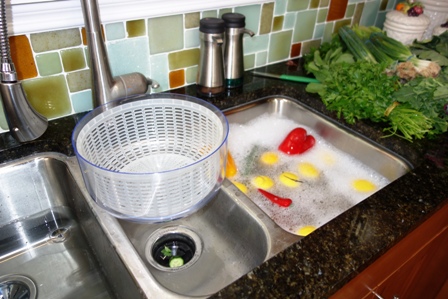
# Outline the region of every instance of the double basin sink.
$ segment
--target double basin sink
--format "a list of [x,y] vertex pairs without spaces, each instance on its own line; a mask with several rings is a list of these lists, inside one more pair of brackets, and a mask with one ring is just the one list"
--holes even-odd
[[[282,229],[245,195],[229,181],[225,180],[217,196],[202,209],[190,216],[170,222],[154,224],[137,223],[116,219],[97,207],[87,192],[75,157],[68,157],[58,153],[41,153],[2,165],[0,169],[0,284],[0,298],[166,298],[203,297],[210,296],[302,238]],[[392,181],[405,174],[412,166],[393,153],[342,127],[316,112],[305,107],[293,99],[282,97],[267,97],[226,111],[229,122],[243,124],[264,113],[268,113],[288,118],[312,128],[338,149],[344,151]],[[160,257],[160,251],[173,244],[185,254],[185,265],[175,268],[168,267]]]

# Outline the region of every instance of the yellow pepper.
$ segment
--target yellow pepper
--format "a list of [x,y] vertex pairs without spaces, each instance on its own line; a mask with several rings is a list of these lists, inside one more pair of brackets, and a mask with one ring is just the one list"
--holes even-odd
[[228,151],[227,154],[226,171],[226,177],[229,178],[230,178],[236,175],[237,173],[237,168],[234,160],[230,153],[230,151]]

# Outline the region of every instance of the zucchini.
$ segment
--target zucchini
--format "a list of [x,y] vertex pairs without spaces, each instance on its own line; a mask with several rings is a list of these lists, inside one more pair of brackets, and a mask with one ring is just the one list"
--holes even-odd
[[339,35],[349,50],[357,60],[364,60],[368,61],[372,63],[377,63],[376,59],[368,49],[361,39],[349,26],[345,25],[339,29]]
[[177,268],[182,266],[183,264],[184,266],[184,262],[183,258],[179,256],[174,256],[176,257],[172,257],[169,262],[169,267],[172,268]]

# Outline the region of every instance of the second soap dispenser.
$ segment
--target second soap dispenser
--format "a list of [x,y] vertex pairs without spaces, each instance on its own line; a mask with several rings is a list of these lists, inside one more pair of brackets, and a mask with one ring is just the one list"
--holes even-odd
[[222,15],[225,25],[224,61],[224,70],[225,84],[227,88],[235,88],[243,85],[244,66],[243,45],[243,35],[248,33],[251,37],[255,33],[245,28],[245,16],[238,13],[226,13]]

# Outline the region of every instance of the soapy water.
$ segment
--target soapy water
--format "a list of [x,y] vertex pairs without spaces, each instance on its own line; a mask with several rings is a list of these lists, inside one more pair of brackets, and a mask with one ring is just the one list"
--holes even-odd
[[[236,175],[229,179],[243,184],[248,187],[247,195],[255,203],[283,229],[297,235],[299,230],[306,226],[312,226],[318,228],[390,183],[389,180],[359,161],[328,143],[311,128],[279,116],[264,114],[245,124],[230,123],[230,130],[228,142],[228,148],[235,161],[238,171]],[[301,127],[316,138],[316,145],[303,154],[288,156],[277,149],[288,133],[296,127]],[[274,182],[274,186],[265,190],[278,196],[291,199],[293,203],[287,208],[275,205],[258,192],[256,187],[251,182],[253,178],[260,175],[269,176]],[[298,187],[288,187],[280,182],[279,177],[282,172],[291,172],[297,175],[301,182]],[[353,187],[353,181],[359,179],[367,180],[375,185],[374,190],[367,192],[360,191]],[[298,165],[302,163],[309,163],[320,173],[317,178],[308,177],[305,173],[300,173]],[[272,152],[278,155],[278,162],[273,165],[264,164],[260,159],[261,155],[266,152]]]

